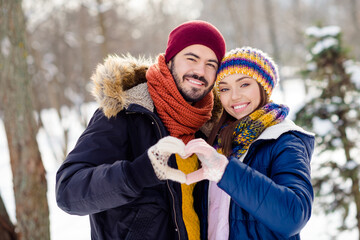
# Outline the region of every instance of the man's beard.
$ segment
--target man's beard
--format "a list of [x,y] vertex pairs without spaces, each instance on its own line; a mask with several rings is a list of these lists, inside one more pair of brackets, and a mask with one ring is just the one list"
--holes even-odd
[[[193,103],[202,100],[212,89],[213,85],[207,89],[206,88],[202,94],[201,90],[196,88],[191,88],[190,90],[186,90],[186,89],[181,87],[181,81],[180,77],[176,74],[175,65],[173,60],[171,60],[170,65],[170,71],[173,77],[179,91],[185,101]],[[184,83],[186,77],[190,77],[202,82],[205,84],[205,88],[209,86],[209,84],[207,80],[203,77],[199,77],[198,75],[194,74],[190,75],[184,75],[183,77],[183,81]]]

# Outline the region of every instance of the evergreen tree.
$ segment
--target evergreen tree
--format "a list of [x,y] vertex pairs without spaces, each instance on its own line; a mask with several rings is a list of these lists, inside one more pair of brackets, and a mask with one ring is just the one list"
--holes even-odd
[[[307,69],[303,71],[309,91],[305,105],[297,112],[295,121],[300,125],[307,127],[316,133],[316,149],[317,155],[314,159],[313,166],[313,183],[317,201],[320,207],[324,208],[326,214],[341,211],[343,218],[339,231],[357,229],[360,233],[360,193],[359,189],[360,137],[360,65],[349,59],[348,53],[342,46],[340,28],[333,26],[328,27],[310,27],[306,32],[310,43]],[[356,221],[352,218],[354,207],[356,211]]]

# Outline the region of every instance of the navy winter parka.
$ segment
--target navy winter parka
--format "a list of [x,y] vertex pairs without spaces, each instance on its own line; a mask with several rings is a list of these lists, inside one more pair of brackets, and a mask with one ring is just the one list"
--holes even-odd
[[[171,181],[160,182],[156,176],[147,155],[147,149],[154,144],[163,136],[167,134],[161,123],[154,114],[138,105],[130,105],[128,109],[121,112],[115,118],[107,119],[101,110],[96,111],[87,128],[79,139],[75,148],[68,156],[58,171],[56,191],[58,206],[70,214],[83,215],[90,215],[91,231],[92,239],[187,239],[181,215],[181,190],[179,185]],[[176,168],[174,159],[171,159],[170,164]]]
[[[314,147],[314,138],[313,134],[306,132],[289,120],[285,120],[281,123],[268,128],[252,144],[249,149],[240,159],[230,158],[224,173],[217,185],[231,197],[229,215],[229,240],[239,239],[243,240],[252,239],[270,240],[281,239],[300,239],[300,230],[305,226],[311,215],[313,196],[313,191],[310,174],[310,162]],[[207,239],[207,223],[208,193],[209,181],[203,181],[202,194],[203,198],[199,207],[203,214],[201,218],[202,233],[202,239]]]
[[[149,63],[144,63],[137,59],[129,58],[109,57],[104,65],[99,65],[93,79],[95,86],[93,92],[101,107],[95,112],[86,129],[80,137],[75,147],[68,155],[66,159],[59,169],[56,176],[56,198],[58,206],[67,213],[78,215],[90,215],[91,239],[102,240],[129,239],[154,240],[170,240],[175,239],[184,240],[188,239],[182,216],[181,201],[181,184],[171,181],[160,181],[156,176],[147,154],[147,150],[161,138],[169,135],[164,126],[158,117],[147,88],[145,74]],[[169,165],[177,169],[175,157],[169,158]]]

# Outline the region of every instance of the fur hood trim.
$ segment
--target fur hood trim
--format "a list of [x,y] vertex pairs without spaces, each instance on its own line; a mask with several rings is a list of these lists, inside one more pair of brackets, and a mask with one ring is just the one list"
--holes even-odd
[[93,84],[92,93],[107,118],[115,117],[124,107],[129,105],[129,100],[127,96],[126,91],[142,83],[146,83],[146,72],[149,66],[152,64],[150,59],[140,58],[137,59],[128,54],[128,55],[120,57],[116,55],[111,55],[106,58],[103,64],[99,64],[91,78]]
[[[106,58],[103,64],[99,64],[91,78],[92,82],[92,93],[104,113],[107,118],[115,117],[121,110],[128,107],[132,102],[140,105],[151,111],[154,111],[154,106],[147,88],[146,72],[150,65],[155,63],[150,59],[136,58],[128,54],[123,56],[111,55]],[[220,101],[214,91],[214,107],[212,111],[212,118],[200,129],[207,135],[210,131],[219,118],[222,112],[222,106]]]

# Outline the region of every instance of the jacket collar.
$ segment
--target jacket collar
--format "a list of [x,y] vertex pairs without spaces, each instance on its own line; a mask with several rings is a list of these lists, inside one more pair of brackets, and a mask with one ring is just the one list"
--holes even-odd
[[314,136],[314,133],[308,132],[302,128],[298,126],[292,121],[288,119],[285,119],[285,120],[277,124],[267,128],[264,131],[256,140],[264,139],[262,140],[271,139],[276,139],[280,137],[283,134],[287,132],[294,131],[302,133],[309,136]]
[[[260,140],[273,140],[277,139],[283,134],[289,132],[296,132],[301,133],[311,138],[312,138],[316,135],[315,134],[310,132],[305,131],[304,129],[298,126],[292,121],[288,119],[285,119],[285,120],[264,130],[264,132],[255,140],[250,144],[252,145]],[[241,156],[239,160],[243,161],[249,152],[250,146],[249,149]]]
[[131,104],[135,104],[139,105],[143,107],[151,112],[154,112],[154,104],[152,99],[148,91],[148,88],[146,83],[142,83],[126,91],[125,92],[126,99],[124,103],[124,108],[128,109]]

